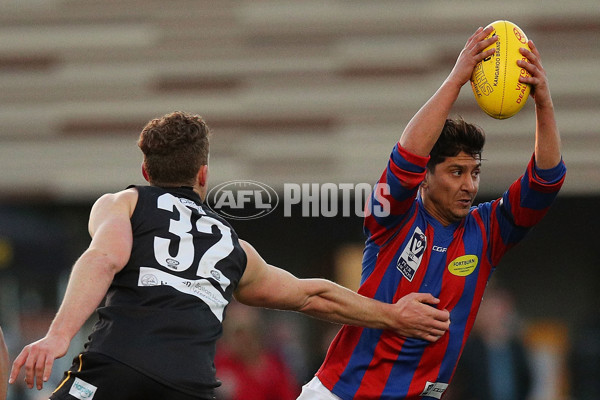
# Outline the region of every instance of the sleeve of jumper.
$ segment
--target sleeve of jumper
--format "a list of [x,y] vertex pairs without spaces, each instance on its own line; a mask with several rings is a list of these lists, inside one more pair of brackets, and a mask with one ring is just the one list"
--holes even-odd
[[384,240],[385,234],[400,223],[410,212],[415,205],[415,200],[418,189],[425,176],[427,163],[430,157],[423,157],[412,154],[397,144],[393,149],[386,167],[371,194],[365,206],[364,232],[369,238],[376,241]]
[[514,182],[501,198],[492,203],[491,211],[490,232],[493,243],[492,252],[492,259],[497,263],[502,255],[511,247],[523,239],[527,232],[544,217],[557,195],[564,181],[566,173],[566,167],[563,161],[553,168],[546,170],[537,169],[533,156],[524,175]]

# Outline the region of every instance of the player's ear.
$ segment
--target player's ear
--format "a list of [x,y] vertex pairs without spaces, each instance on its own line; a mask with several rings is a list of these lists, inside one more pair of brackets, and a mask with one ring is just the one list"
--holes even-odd
[[425,176],[421,184],[422,189],[423,188],[426,188],[428,185],[429,171],[429,169],[427,169]]
[[200,186],[200,187],[204,187],[207,185],[208,181],[208,165],[202,165],[199,170],[198,173],[197,177],[197,181]]
[[146,169],[145,163],[143,161],[141,166],[142,172],[142,174],[145,180],[150,183],[150,180],[149,175]]

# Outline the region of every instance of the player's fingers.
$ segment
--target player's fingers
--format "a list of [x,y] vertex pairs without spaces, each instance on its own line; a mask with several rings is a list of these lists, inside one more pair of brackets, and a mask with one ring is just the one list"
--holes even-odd
[[432,304],[434,305],[439,303],[440,301],[439,299],[435,297],[430,293],[421,293],[417,292],[419,293],[413,293],[413,296],[415,300],[421,303]]
[[24,365],[25,369],[25,382],[29,388],[33,388],[34,384],[35,375],[35,371],[37,355],[35,351],[31,349]]
[[9,379],[9,383],[14,383],[21,370],[21,369],[25,362],[29,353],[28,350],[24,349],[15,359],[13,362],[11,371]]
[[467,39],[465,47],[468,47],[470,43],[477,40],[481,40],[481,36],[480,38],[481,32],[485,29],[482,27],[478,27],[474,33]]
[[439,304],[440,299],[435,297],[429,293],[414,293],[415,300],[427,306],[426,311],[426,315],[427,315],[435,320],[440,321],[449,322],[450,313],[446,310],[439,310],[430,306]]
[[540,54],[538,49],[533,40],[529,40],[528,45],[532,53],[538,57],[538,59],[540,58]]
[[483,40],[478,44],[484,47],[482,48],[485,48],[496,42],[499,39],[497,35],[493,35],[495,36],[491,36],[488,38]]
[[[523,60],[518,60],[517,63],[518,66],[526,70],[531,76],[532,77],[539,75],[539,71],[541,71],[541,67],[539,67],[531,62],[527,62]],[[526,78],[523,76],[521,76],[521,78]]]
[[480,34],[484,29],[484,28],[480,26],[476,30],[471,36],[468,40],[472,40],[470,39],[474,38]]
[[448,330],[450,326],[450,320],[448,319],[443,320],[439,319],[433,319],[429,324],[430,328],[444,331]]
[[531,50],[525,47],[520,47],[519,50],[520,54],[521,54],[530,62],[528,63],[535,64],[540,62],[540,61],[539,57],[534,54]]
[[524,62],[524,60],[518,60],[517,63],[520,66],[527,69],[531,73],[527,67],[529,67],[525,64],[530,64],[530,66],[534,66],[540,71],[544,71],[542,64],[540,56],[536,49],[533,51],[529,49],[525,48],[520,48],[519,50],[522,55],[526,57],[529,63]]
[[488,54],[485,56],[495,53],[495,48],[484,50],[491,45],[498,39],[494,36],[474,43],[473,42],[472,46],[468,46],[468,50],[470,50],[472,55],[479,55]]
[[475,56],[475,60],[478,62],[494,55],[496,50],[495,48],[491,48],[491,49],[486,50],[479,53]]
[[448,330],[450,325],[448,320],[448,323],[444,323],[437,321],[437,322],[424,332],[425,336],[429,336],[431,340],[432,339],[436,340],[443,336]]
[[432,335],[426,334],[420,337],[420,338],[433,343],[434,342],[440,339],[437,337]]
[[40,390],[43,388],[43,380],[47,357],[44,353],[38,359],[36,363],[35,370],[35,381],[37,389]]
[[517,64],[528,72],[530,76],[522,75],[519,78],[519,82],[528,84],[532,86],[532,92],[540,85],[545,85],[545,73],[542,68],[530,63],[520,60],[519,60]]
[[486,37],[494,31],[494,27],[493,26],[489,26],[485,28],[481,28],[481,29],[479,32],[478,36],[480,40]]
[[439,337],[443,336],[446,332],[446,330],[433,329],[428,333],[433,336]]
[[420,338],[428,341],[433,343],[440,339],[442,335],[438,335],[430,333],[423,333]]
[[43,382],[47,382],[49,380],[52,370],[54,361],[53,357],[50,356],[46,358],[43,376]]
[[427,311],[436,309],[432,307],[436,305],[441,301],[430,293],[412,293],[408,296],[410,296],[412,301],[416,301],[418,303],[422,303],[418,306],[426,306],[425,311],[419,311],[424,314],[428,316]]
[[[479,43],[491,33],[491,30],[480,27],[475,32],[467,41],[465,45],[465,49],[467,50],[475,48]],[[482,49],[484,48],[486,47],[482,47]]]
[[429,307],[427,311],[427,315],[431,317],[433,320],[442,322],[447,323],[449,323],[450,313],[446,310],[439,310],[435,308],[431,307]]

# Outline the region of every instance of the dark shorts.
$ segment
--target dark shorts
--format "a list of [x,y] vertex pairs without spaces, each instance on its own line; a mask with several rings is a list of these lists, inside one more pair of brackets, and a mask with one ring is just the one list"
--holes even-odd
[[210,390],[195,396],[178,391],[159,382],[145,375],[130,367],[102,354],[90,352],[85,352],[76,357],[71,368],[66,372],[63,380],[58,387],[50,397],[51,400],[139,400],[159,399],[180,400],[215,400],[214,393]]

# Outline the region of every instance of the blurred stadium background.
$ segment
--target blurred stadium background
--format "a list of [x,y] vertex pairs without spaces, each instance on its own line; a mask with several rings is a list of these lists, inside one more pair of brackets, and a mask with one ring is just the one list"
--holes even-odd
[[[158,0],[1,0],[0,9],[0,321],[14,357],[22,345],[43,335],[60,301],[70,266],[89,241],[85,227],[90,206],[100,194],[143,182],[140,172],[141,155],[135,143],[141,127],[150,119],[178,109],[203,115],[213,130],[211,146],[211,181],[213,185],[234,179],[256,180],[281,191],[284,183],[374,183],[405,124],[445,79],[466,39],[477,27],[505,18],[519,25],[541,50],[553,94],[568,171],[567,180],[555,207],[526,241],[506,257],[494,277],[515,293],[536,365],[537,385],[532,399],[590,399],[579,389],[585,385],[581,372],[570,364],[580,345],[578,334],[600,318],[598,246],[595,242],[600,196],[600,79],[600,4],[597,0],[524,2],[520,1],[264,0],[254,1]],[[267,260],[303,277],[324,276],[352,287],[356,284],[362,244],[361,219],[352,217],[286,218],[277,212],[256,221],[232,222],[239,234],[254,244]],[[532,152],[534,123],[532,100],[516,117],[502,121],[492,119],[479,110],[469,87],[464,88],[453,113],[482,126],[488,135],[479,201],[499,196],[522,171]],[[306,363],[297,362],[308,376],[323,355],[307,351],[322,340],[328,327],[301,317],[276,315],[296,328],[297,354],[305,353]],[[583,358],[600,370],[597,339],[586,337]],[[31,399],[38,394],[12,390],[11,399]]]

